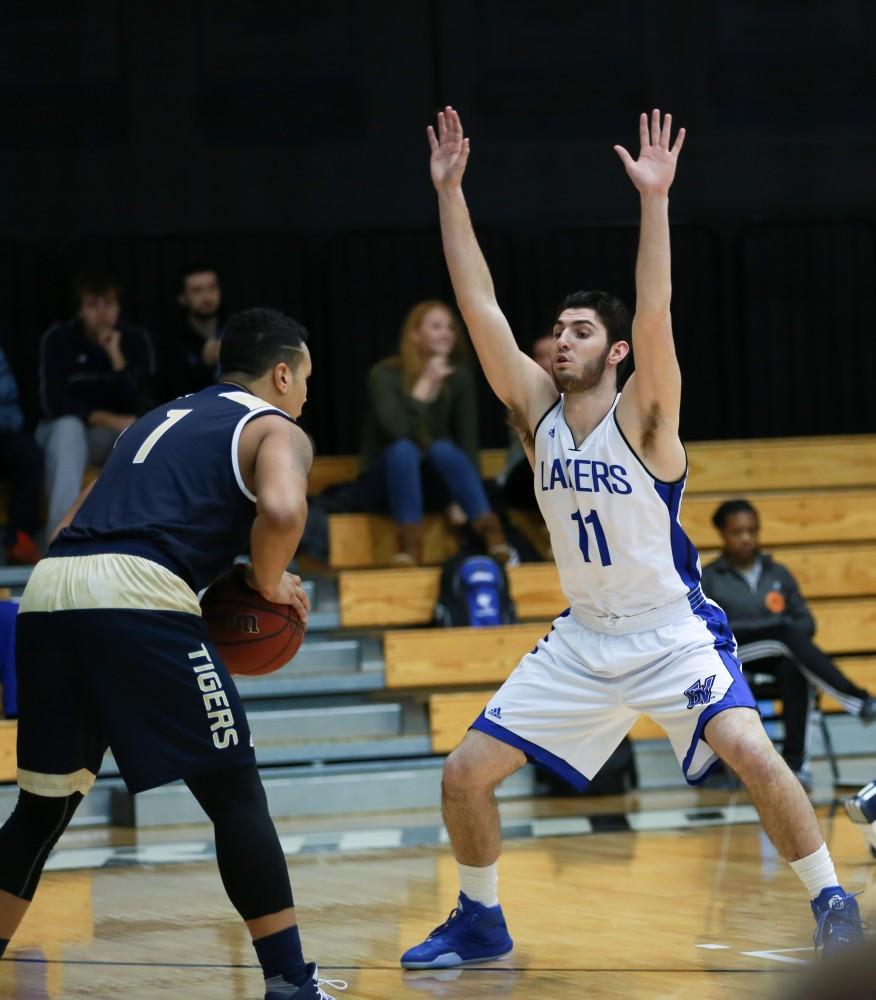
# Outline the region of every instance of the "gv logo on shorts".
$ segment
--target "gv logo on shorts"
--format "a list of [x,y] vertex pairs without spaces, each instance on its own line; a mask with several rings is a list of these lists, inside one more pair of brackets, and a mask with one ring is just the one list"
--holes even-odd
[[712,699],[712,690],[716,675],[711,675],[702,682],[698,680],[690,687],[686,689],[684,693],[688,699],[687,709],[692,709],[697,706],[702,705],[707,705]]

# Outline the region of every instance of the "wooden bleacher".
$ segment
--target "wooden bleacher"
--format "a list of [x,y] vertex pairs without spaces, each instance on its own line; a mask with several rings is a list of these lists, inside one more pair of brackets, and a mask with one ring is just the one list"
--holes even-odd
[[[763,542],[797,577],[818,622],[817,640],[857,684],[876,691],[876,436],[709,443],[689,446],[690,478],[681,520],[706,561],[715,555],[717,537],[710,520],[717,503],[731,496],[749,496],[760,510]],[[340,616],[343,627],[387,627],[384,637],[387,688],[428,691],[433,753],[448,753],[521,656],[550,628],[550,621],[566,604],[553,563],[527,564],[510,570],[509,582],[522,624],[498,629],[416,629],[430,621],[438,593],[439,569],[431,566],[412,569],[377,569],[396,551],[390,520],[362,515],[338,515],[331,518],[331,561],[339,571]],[[433,518],[426,525],[426,558],[439,563],[454,549],[438,518]],[[663,738],[664,733],[655,723],[643,718],[632,728],[633,739]],[[482,456],[482,467],[501,467],[497,452]],[[841,707],[824,697],[823,709],[838,712]]]
[[[718,503],[729,496],[749,495],[762,510],[763,542],[769,546],[828,543],[867,540],[876,542],[876,435],[694,443],[688,446],[690,472],[683,512],[683,524],[694,542],[700,549],[713,547],[716,540],[710,518]],[[395,530],[389,518],[363,514],[339,514],[330,516],[330,564],[337,568],[369,568],[388,564],[396,551]],[[452,552],[455,544],[439,517],[427,517],[424,526],[424,553],[426,563],[441,564]],[[318,469],[320,461],[326,462],[326,474],[339,475],[344,466],[350,479],[358,464],[350,455],[343,459],[317,460],[314,468],[312,492],[326,479]],[[484,451],[481,457],[482,473],[488,477],[502,467],[502,451]]]
[[[496,690],[495,686],[472,691],[454,692],[441,692],[430,695],[428,700],[432,751],[436,754],[447,754],[460,742],[471,723],[483,709]],[[844,672],[857,684],[871,690],[876,689],[876,656],[864,657],[843,657],[836,660]],[[632,740],[663,739],[665,734],[661,727],[647,717],[641,716],[634,725],[629,736]],[[833,713],[842,711],[841,706],[828,696],[823,696],[821,706],[822,711]]]
[[[386,685],[389,689],[410,688],[439,688],[502,681],[524,653],[533,647],[538,639],[550,630],[550,621],[542,621],[495,628],[458,628],[390,630],[384,633],[384,650]],[[813,601],[810,605],[817,622],[816,642],[828,653],[834,655],[870,653],[876,650],[876,597],[853,597]]]
[[[763,543],[794,571],[818,621],[817,640],[858,684],[876,690],[876,435],[870,436],[691,444],[689,448],[690,476],[681,521],[707,561],[718,541],[710,520],[717,503],[730,496],[751,497],[761,512]],[[339,571],[340,612],[342,628],[383,628],[387,689],[428,692],[433,752],[447,753],[520,658],[550,628],[550,620],[566,606],[553,563],[528,564],[510,570],[510,584],[522,624],[498,629],[422,629],[430,621],[437,596],[439,573],[437,565],[413,569],[380,569],[395,553],[394,531],[389,519],[351,513],[330,517],[331,562]],[[359,467],[355,456],[317,457],[310,479],[311,494],[355,477]],[[428,561],[438,564],[452,552],[455,544],[439,518],[429,518],[426,525],[425,549]],[[14,780],[15,722],[0,722],[0,781]],[[504,466],[504,450],[481,452],[481,472],[489,478]],[[631,733],[635,739],[654,739],[664,734],[654,723],[642,718]],[[827,710],[840,708],[823,699]]]
[[[438,597],[440,570],[436,567],[342,571],[338,576],[341,625],[346,628],[415,626],[429,623]],[[844,597],[850,595],[876,595],[876,543],[865,543],[858,545],[791,546],[781,550],[781,560],[791,569],[808,599]],[[568,604],[561,590],[554,563],[529,563],[510,569],[508,573],[511,592],[520,620],[550,620]],[[716,555],[716,551],[702,551],[702,560],[704,564]]]
[[[806,485],[816,489],[852,486],[876,486],[876,436],[856,435],[692,443],[687,446],[692,482],[697,482],[700,493],[726,491],[731,482],[736,492],[786,489]],[[355,479],[359,471],[358,457],[354,455],[319,456],[315,458],[309,481],[310,492],[315,495],[327,487]],[[486,478],[493,478],[504,466],[506,452],[502,449],[486,449],[481,452],[481,473]]]

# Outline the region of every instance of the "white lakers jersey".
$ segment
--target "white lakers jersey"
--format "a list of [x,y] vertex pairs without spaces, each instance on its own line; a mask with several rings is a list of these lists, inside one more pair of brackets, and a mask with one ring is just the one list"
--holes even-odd
[[577,448],[564,416],[563,396],[540,421],[535,433],[535,493],[549,532],[562,587],[573,609],[590,618],[609,619],[644,614],[688,598],[693,606],[702,602],[699,556],[678,521],[686,475],[674,483],[662,483],[650,474],[625,439],[614,416],[619,395],[603,420]]

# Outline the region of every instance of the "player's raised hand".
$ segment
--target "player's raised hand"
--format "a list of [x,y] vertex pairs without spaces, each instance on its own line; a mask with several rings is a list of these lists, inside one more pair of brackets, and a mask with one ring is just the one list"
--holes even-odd
[[636,161],[624,147],[617,145],[613,147],[623,163],[627,173],[640,194],[667,194],[675,176],[677,160],[685,139],[685,128],[679,129],[674,144],[670,147],[672,116],[666,113],[661,124],[660,110],[654,109],[651,114],[650,123],[646,113],[641,113],[639,122],[640,140],[640,153]]
[[452,107],[448,106],[437,115],[437,130],[430,125],[427,130],[431,153],[430,170],[433,183],[437,191],[448,190],[460,186],[469,155],[469,141],[464,135],[461,121],[457,112]]

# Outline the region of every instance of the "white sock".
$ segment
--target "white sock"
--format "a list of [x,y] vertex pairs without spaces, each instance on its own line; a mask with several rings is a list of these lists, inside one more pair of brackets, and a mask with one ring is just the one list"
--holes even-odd
[[496,863],[486,867],[472,867],[458,863],[461,891],[470,899],[487,907],[493,907],[498,905],[498,867]]
[[812,900],[818,896],[823,889],[839,885],[832,859],[826,845],[822,844],[820,848],[808,856],[790,863],[791,867],[804,884]]

